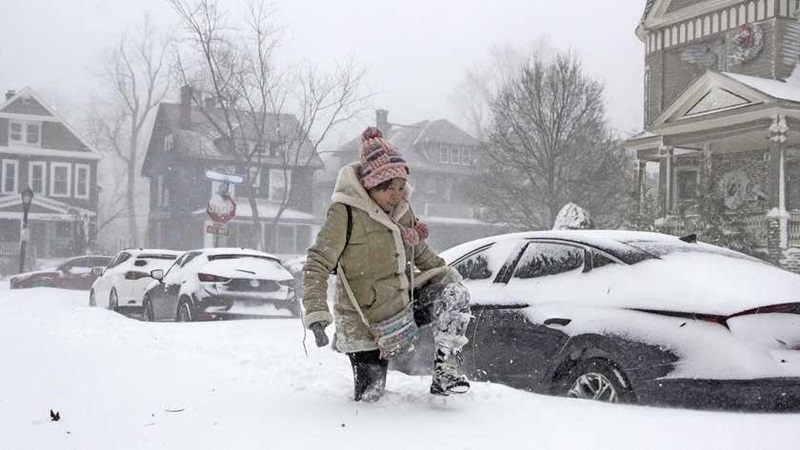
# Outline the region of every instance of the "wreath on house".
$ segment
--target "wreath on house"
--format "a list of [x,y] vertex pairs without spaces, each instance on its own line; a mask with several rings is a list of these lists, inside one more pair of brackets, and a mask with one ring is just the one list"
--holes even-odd
[[720,181],[720,188],[724,201],[726,207],[731,210],[739,209],[747,200],[748,194],[748,189],[750,186],[750,179],[744,171],[738,170],[737,171],[729,172],[723,175]]
[[735,63],[744,63],[752,60],[759,54],[763,47],[763,30],[756,24],[744,24],[729,33],[729,46],[728,57],[730,62]]

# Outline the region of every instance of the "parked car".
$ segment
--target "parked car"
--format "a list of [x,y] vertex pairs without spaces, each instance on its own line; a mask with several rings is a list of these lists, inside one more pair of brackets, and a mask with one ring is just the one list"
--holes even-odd
[[90,255],[71,258],[54,268],[44,270],[21,273],[10,278],[10,288],[15,289],[37,287],[50,287],[79,290],[89,290],[98,275],[92,273],[92,267],[105,267],[111,259],[109,256]]
[[[654,233],[592,230],[520,232],[473,241],[442,252],[446,262],[460,272],[471,295],[472,321],[468,329],[469,344],[464,348],[464,368],[472,377],[540,393],[615,402],[706,408],[761,410],[800,410],[800,277],[746,255],[696,241],[693,236],[681,238]],[[432,353],[429,338],[419,342],[423,352],[394,362],[394,368],[413,374],[425,372]]]
[[228,317],[268,316],[286,314],[299,317],[301,309],[295,294],[294,279],[277,257],[260,251],[237,248],[211,248],[190,251],[183,254],[166,271],[158,269],[152,271],[151,276],[155,279],[144,294],[143,307],[143,320],[162,321],[166,320],[189,321]]
[[107,267],[92,269],[98,277],[91,287],[89,299],[90,307],[99,305],[115,311],[137,311],[141,309],[143,295],[152,280],[149,273],[155,269],[166,269],[183,253],[179,251],[156,249],[124,249],[115,255]]

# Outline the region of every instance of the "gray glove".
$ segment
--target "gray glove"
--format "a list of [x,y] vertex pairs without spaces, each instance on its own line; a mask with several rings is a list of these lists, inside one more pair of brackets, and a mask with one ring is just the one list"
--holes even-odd
[[308,327],[313,331],[315,338],[317,347],[323,347],[329,344],[329,340],[325,332],[326,323],[321,322],[315,322]]

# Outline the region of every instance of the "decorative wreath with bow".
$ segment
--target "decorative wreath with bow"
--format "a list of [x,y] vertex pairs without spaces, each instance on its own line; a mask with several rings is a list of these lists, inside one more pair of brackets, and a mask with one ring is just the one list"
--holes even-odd
[[747,62],[753,59],[759,54],[763,47],[763,30],[756,24],[744,24],[729,33],[729,46],[728,57],[731,62],[736,63],[742,63]]

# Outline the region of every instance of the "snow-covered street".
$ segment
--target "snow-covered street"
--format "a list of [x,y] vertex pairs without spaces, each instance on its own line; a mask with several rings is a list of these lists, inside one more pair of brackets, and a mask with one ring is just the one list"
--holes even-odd
[[[0,362],[0,424],[0,449],[148,449],[152,448],[309,449],[367,449],[376,448],[457,449],[502,448],[712,449],[793,448],[800,437],[797,415],[723,413],[609,405],[529,394],[501,386],[475,383],[472,391],[464,397],[436,398],[427,393],[429,379],[389,372],[389,394],[375,405],[351,401],[351,373],[346,358],[327,349],[316,349],[311,334],[306,341],[308,356],[304,356],[302,324],[296,319],[254,320],[195,323],[143,323],[100,308],[88,308],[87,292],[40,288],[7,291],[5,286],[0,292]],[[61,421],[50,422],[49,409],[60,411]]]

